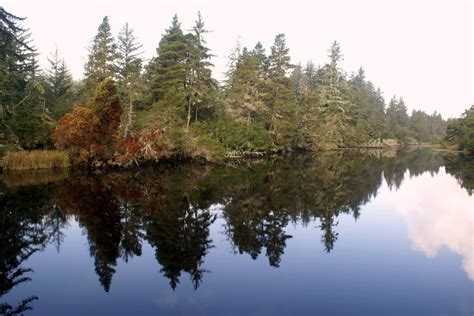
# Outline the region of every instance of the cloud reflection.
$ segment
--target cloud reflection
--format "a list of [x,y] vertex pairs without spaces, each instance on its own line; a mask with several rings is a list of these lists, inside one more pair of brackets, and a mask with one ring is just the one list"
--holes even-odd
[[462,257],[462,265],[469,278],[474,281],[474,199],[468,195],[466,191],[461,189],[455,179],[446,173],[444,168],[434,177],[427,173],[421,176],[414,178],[404,184],[397,193],[388,197],[398,212],[400,212],[407,223],[408,233],[413,248],[421,251],[428,257],[434,257],[443,246],[456,253]]

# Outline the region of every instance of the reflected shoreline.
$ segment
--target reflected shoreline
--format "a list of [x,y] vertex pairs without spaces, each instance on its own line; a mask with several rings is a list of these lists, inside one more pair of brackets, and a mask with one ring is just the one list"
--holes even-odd
[[[195,289],[199,288],[209,271],[205,264],[206,255],[214,246],[209,227],[215,222],[217,215],[211,211],[214,205],[222,205],[225,235],[236,254],[248,254],[253,260],[265,255],[271,267],[279,268],[288,240],[293,237],[284,231],[289,222],[305,226],[314,222],[319,223],[322,247],[328,254],[336,247],[338,218],[342,214],[347,214],[356,219],[361,216],[361,206],[377,196],[377,191],[385,181],[391,190],[399,190],[406,176],[416,177],[427,172],[435,176],[443,165],[456,180],[472,196],[474,167],[472,160],[456,156],[444,156],[432,151],[423,149],[392,155],[352,151],[337,152],[311,156],[297,155],[267,159],[245,166],[180,165],[172,169],[154,168],[107,173],[88,177],[65,174],[37,173],[34,178],[24,174],[8,174],[3,180],[0,199],[3,220],[0,225],[0,259],[0,298],[19,284],[30,281],[31,273],[26,262],[29,257],[53,243],[59,253],[69,220],[75,219],[86,233],[89,246],[89,254],[94,260],[95,271],[105,292],[110,291],[118,260],[126,262],[142,254],[142,245],[145,241],[152,246],[161,274],[168,278],[171,289],[175,290],[184,274],[188,275]],[[33,295],[16,305],[2,304],[0,314],[20,314],[29,309],[37,297]]]

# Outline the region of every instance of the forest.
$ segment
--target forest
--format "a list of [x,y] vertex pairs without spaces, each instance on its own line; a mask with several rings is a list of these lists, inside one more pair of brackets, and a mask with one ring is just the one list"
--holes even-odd
[[212,52],[206,43],[207,26],[199,12],[190,32],[183,30],[176,14],[161,38],[157,35],[156,55],[148,61],[142,57],[142,46],[132,26],[125,24],[114,38],[107,15],[103,18],[90,44],[83,79],[74,81],[65,61],[57,49],[50,54],[47,67],[41,69],[31,33],[25,26],[25,18],[17,16],[0,7],[0,154],[28,150],[54,150],[68,155],[74,164],[131,166],[142,162],[173,158],[216,160],[249,155],[298,151],[312,151],[367,147],[376,148],[398,145],[427,143],[438,144],[472,153],[474,149],[474,107],[469,108],[461,118],[446,120],[437,112],[430,114],[414,109],[410,114],[402,97],[393,97],[386,103],[381,90],[366,78],[362,67],[355,73],[348,74],[339,67],[343,54],[339,43],[335,40],[328,50],[328,59],[319,66],[312,61],[302,64],[291,61],[284,34],[277,34],[268,53],[260,42],[252,48],[242,47],[237,43],[229,57],[225,81],[218,81],[212,77]]

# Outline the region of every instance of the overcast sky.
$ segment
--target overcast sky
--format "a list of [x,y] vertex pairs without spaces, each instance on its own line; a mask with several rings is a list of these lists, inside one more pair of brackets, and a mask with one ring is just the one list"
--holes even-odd
[[313,61],[317,64],[324,64],[327,60],[327,51],[332,41],[336,40],[341,43],[344,59],[340,66],[349,74],[362,66],[366,69],[366,77],[383,90],[387,104],[392,95],[403,96],[409,109],[422,109],[430,113],[436,110],[446,117],[458,116],[474,102],[473,79],[473,6],[471,0],[420,1],[256,1],[196,0],[192,1],[98,0],[91,1],[63,0],[3,0],[2,4],[6,10],[17,15],[27,17],[25,24],[31,30],[35,44],[41,54],[40,61],[44,64],[48,54],[57,46],[72,72],[75,79],[81,78],[89,44],[95,34],[103,16],[108,15],[115,36],[126,21],[130,23],[143,45],[144,57],[149,58],[153,56],[161,36],[169,25],[173,15],[177,13],[185,31],[192,27],[198,9],[202,13],[208,29],[214,31],[207,36],[208,45],[216,56],[213,61],[215,65],[214,76],[222,80],[229,53],[239,37],[244,46],[253,47],[258,40],[269,50],[276,33],[285,33],[293,63]]

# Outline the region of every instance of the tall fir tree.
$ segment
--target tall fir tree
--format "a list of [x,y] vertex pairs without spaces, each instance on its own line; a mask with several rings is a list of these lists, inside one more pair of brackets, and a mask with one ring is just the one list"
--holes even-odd
[[10,13],[0,6],[0,92],[0,104],[2,108],[2,115],[11,110],[26,96],[26,87],[28,80],[28,76],[33,72],[32,57],[35,53],[35,49],[31,43],[29,30],[20,24],[26,19]]
[[102,81],[108,78],[114,79],[116,77],[115,64],[117,57],[117,47],[113,35],[112,35],[108,17],[105,16],[98,28],[98,32],[95,36],[89,48],[89,52],[88,59],[85,65],[85,73],[84,71],[86,90],[90,92],[94,91],[98,84]]
[[39,148],[47,146],[49,141],[48,135],[52,126],[52,120],[46,112],[46,106],[44,96],[44,88],[41,74],[39,69],[36,51],[31,42],[29,31],[20,24],[25,20],[8,12],[0,6],[0,91],[1,123],[0,142],[5,143],[15,143],[24,148]]
[[345,146],[348,141],[347,132],[350,125],[350,120],[349,113],[352,105],[346,96],[347,86],[340,70],[338,64],[342,59],[342,55],[340,46],[338,42],[334,40],[329,51],[330,62],[325,65],[322,70],[322,74],[319,76],[320,80],[318,87],[320,98],[320,116],[322,132],[322,141],[330,146]]
[[71,74],[57,48],[48,56],[48,67],[45,73],[45,93],[46,103],[53,118],[58,119],[61,117],[72,108],[72,93],[73,79]]
[[187,102],[187,78],[189,71],[189,46],[186,38],[181,28],[177,15],[175,15],[172,20],[171,26],[167,29],[161,40],[157,49],[157,56],[150,63],[147,68],[147,84],[153,107],[159,107],[161,120],[160,124],[164,127],[179,127],[186,126]]
[[245,47],[242,52],[230,79],[230,84],[226,92],[229,108],[234,117],[241,120],[248,126],[256,119],[262,116],[266,111],[266,107],[264,101],[263,80],[260,73],[263,66],[259,57],[254,50],[249,52]]
[[118,36],[117,55],[117,62],[116,66],[119,88],[123,100],[122,104],[126,105],[125,116],[123,120],[123,135],[125,138],[129,134],[133,121],[135,104],[144,93],[142,75],[141,77],[142,65],[141,50],[143,45],[139,43],[133,29],[126,23],[122,28]]
[[196,21],[192,29],[192,33],[187,35],[190,47],[189,49],[191,53],[189,60],[190,65],[188,77],[188,84],[189,88],[188,99],[188,106],[187,127],[188,129],[191,120],[191,116],[193,116],[195,121],[199,120],[200,112],[209,111],[213,105],[216,94],[217,86],[216,82],[212,78],[212,73],[211,68],[213,65],[210,60],[212,56],[210,53],[210,49],[206,46],[205,35],[209,32],[205,27],[204,21],[200,12],[198,12]]
[[173,17],[172,24],[161,40],[157,50],[157,57],[152,60],[147,70],[148,87],[152,98],[152,102],[157,102],[163,109],[167,117],[165,124],[169,126],[182,127],[188,132],[193,113],[196,121],[199,116],[199,108],[210,106],[209,98],[212,94],[212,90],[217,87],[211,76],[210,50],[205,46],[204,35],[207,31],[204,27],[202,17],[198,13],[198,19],[193,29],[193,33],[184,34],[176,15]]
[[269,65],[266,98],[266,103],[269,108],[270,114],[268,129],[273,136],[276,146],[286,149],[291,149],[294,145],[294,137],[296,133],[296,109],[294,100],[291,89],[291,83],[287,73],[294,67],[290,62],[289,48],[286,45],[285,34],[278,34],[275,38],[274,43],[271,48],[271,53],[269,57]]

